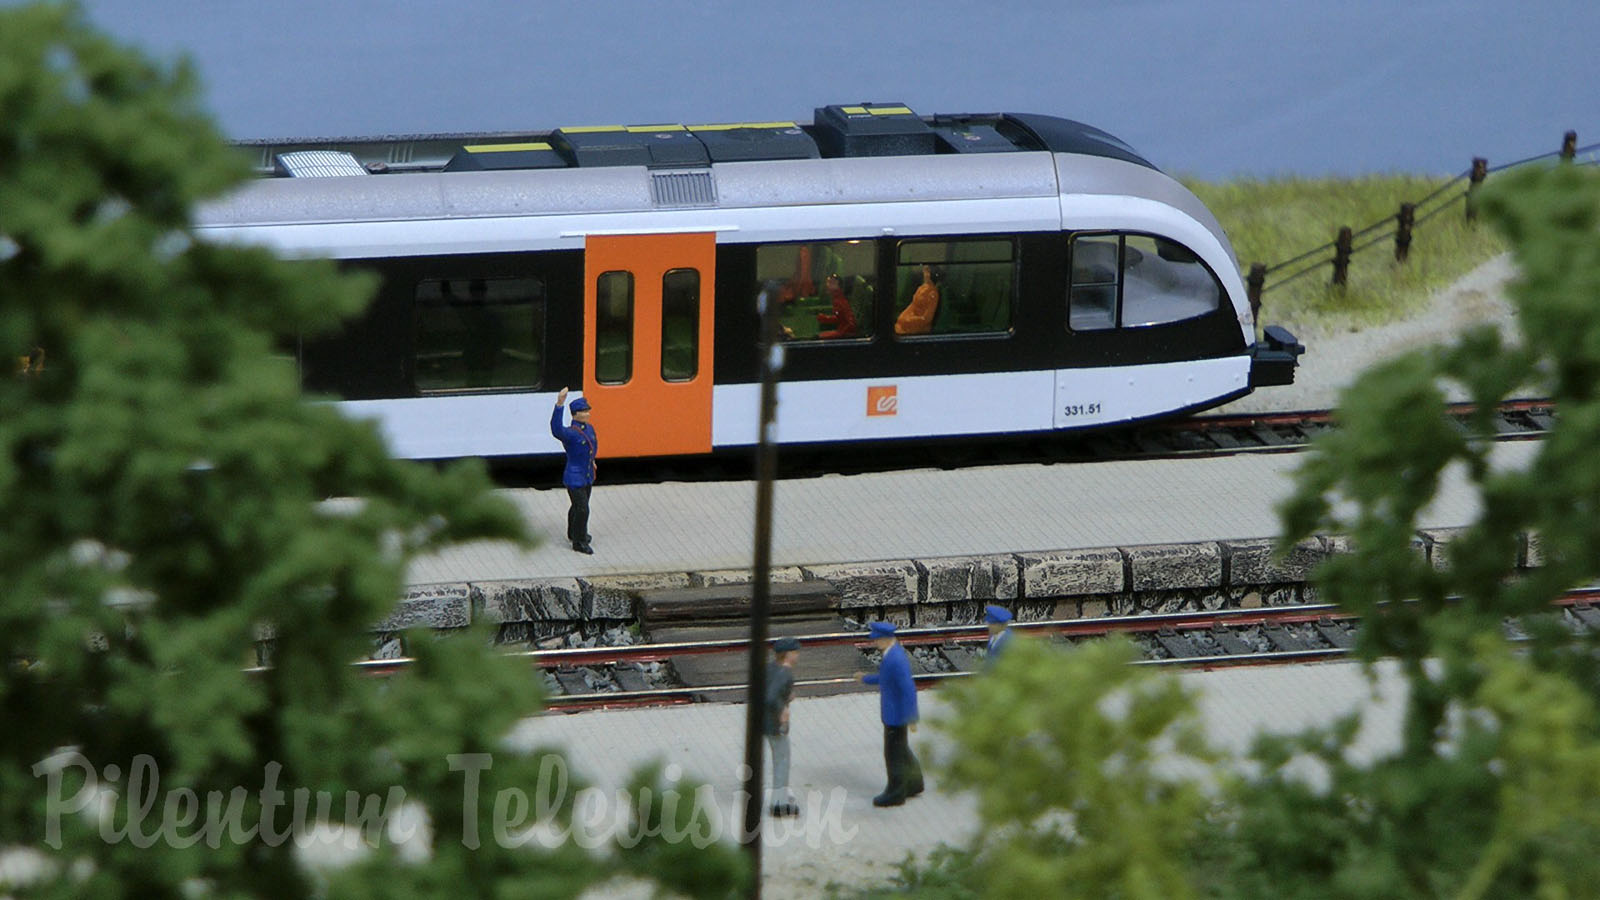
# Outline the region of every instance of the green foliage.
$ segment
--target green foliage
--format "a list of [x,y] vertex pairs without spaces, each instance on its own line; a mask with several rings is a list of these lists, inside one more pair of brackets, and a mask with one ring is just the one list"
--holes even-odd
[[929,852],[927,859],[920,861],[911,853],[903,860],[888,886],[880,888],[848,889],[836,884],[830,885],[828,895],[833,900],[848,898],[852,900],[887,900],[904,896],[914,896],[920,900],[977,900],[983,895],[976,853],[970,849],[940,845]]
[[[1586,803],[1595,796],[1594,767],[1600,747],[1594,704],[1599,677],[1593,637],[1573,634],[1549,621],[1548,606],[1563,590],[1592,580],[1600,563],[1600,467],[1592,451],[1600,440],[1600,315],[1600,181],[1595,173],[1566,165],[1510,173],[1485,189],[1482,209],[1510,238],[1522,277],[1512,290],[1523,340],[1508,347],[1489,329],[1468,334],[1452,347],[1422,349],[1364,374],[1341,399],[1338,430],[1321,440],[1284,509],[1284,547],[1312,533],[1347,533],[1352,547],[1323,566],[1319,582],[1329,598],[1365,616],[1358,649],[1365,659],[1396,658],[1411,690],[1400,754],[1364,773],[1336,769],[1334,797],[1361,799],[1329,811],[1323,825],[1356,851],[1324,860],[1328,883],[1285,891],[1283,896],[1595,896],[1594,864],[1571,838],[1597,833]],[[1489,411],[1522,383],[1542,383],[1560,411],[1555,430],[1523,468],[1497,457]],[[1466,479],[1481,499],[1479,517],[1450,541],[1445,565],[1430,565],[1411,544],[1422,511],[1447,473]],[[1482,410],[1463,432],[1447,423],[1442,385],[1452,382],[1464,387]],[[1500,626],[1506,618],[1520,618],[1532,639],[1525,656],[1510,656]],[[1538,568],[1519,569],[1523,534],[1536,535],[1542,560]]]
[[[1461,202],[1453,202],[1436,215],[1417,224],[1407,263],[1394,262],[1392,235],[1353,257],[1345,289],[1331,287],[1331,265],[1325,264],[1310,274],[1275,287],[1278,279],[1301,269],[1298,264],[1268,277],[1261,318],[1318,334],[1337,329],[1365,327],[1399,319],[1419,310],[1433,292],[1455,281],[1480,263],[1508,249],[1504,238],[1493,229],[1466,222]],[[1342,225],[1359,229],[1396,215],[1402,202],[1418,202],[1446,183],[1442,178],[1396,174],[1344,179],[1310,178],[1241,179],[1222,183],[1183,179],[1221,221],[1246,272],[1253,261],[1273,265],[1332,241]],[[1422,217],[1437,208],[1437,200],[1417,212]],[[1358,245],[1376,237],[1376,233],[1357,240]],[[1317,258],[1332,259],[1330,248]],[[1450,188],[1451,196],[1464,186]]]
[[1137,651],[1123,639],[1095,642],[1065,654],[1038,641],[1016,640],[991,674],[948,687],[949,715],[939,723],[953,736],[960,750],[942,763],[945,786],[975,791],[981,823],[975,849],[977,879],[985,897],[1065,897],[1180,898],[1192,896],[1182,854],[1195,838],[1208,800],[1195,777],[1213,757],[1201,739],[1191,699],[1176,681],[1131,665]]
[[[35,873],[6,875],[8,895],[94,898],[380,896],[386,897],[569,896],[623,869],[614,857],[571,846],[515,848],[493,838],[499,796],[533,786],[552,756],[511,754],[501,743],[512,721],[539,708],[539,690],[527,671],[487,651],[487,634],[460,641],[413,640],[419,663],[403,676],[380,682],[347,665],[367,650],[367,630],[392,612],[409,558],[467,538],[527,539],[515,510],[494,495],[480,464],[438,470],[390,459],[375,428],[300,398],[294,370],[273,352],[361,310],[372,286],[321,263],[283,264],[264,251],[196,242],[189,211],[248,175],[195,102],[195,77],[186,65],[158,66],[94,33],[72,7],[24,6],[0,9],[0,346],[9,370],[0,380],[0,585],[0,660],[0,848],[37,848]],[[353,798],[416,814],[422,837],[406,843],[347,803]],[[290,822],[309,828],[339,826],[347,866],[320,864]],[[493,766],[476,773],[482,802],[468,805],[456,754],[492,754]],[[714,895],[741,876],[719,847],[700,854]],[[246,654],[262,627],[275,630],[274,668],[247,675]],[[686,890],[697,870],[677,859],[673,884]],[[557,826],[571,811],[567,800],[548,811]],[[206,832],[208,823],[231,815],[231,828]],[[295,812],[297,790],[313,803]]]

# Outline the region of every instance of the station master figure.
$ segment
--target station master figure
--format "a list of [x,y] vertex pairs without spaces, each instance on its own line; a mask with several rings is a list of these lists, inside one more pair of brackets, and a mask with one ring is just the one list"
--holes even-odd
[[596,476],[597,435],[594,427],[590,424],[591,408],[587,400],[580,397],[571,403],[572,426],[563,426],[563,409],[569,389],[564,386],[559,392],[551,421],[551,432],[565,447],[566,461],[562,480],[570,499],[567,534],[573,550],[586,554],[594,554],[588,529],[590,495]]
[[918,718],[917,696],[908,655],[897,639],[895,626],[890,622],[872,622],[868,632],[883,654],[877,674],[858,675],[863,683],[879,685],[881,717],[884,728],[884,752],[888,783],[884,791],[872,799],[873,805],[880,807],[897,806],[924,791],[924,781],[920,764],[910,748],[908,731],[914,728]]
[[1011,640],[1013,635],[1010,626],[1013,616],[1010,611],[998,605],[990,604],[985,607],[985,623],[989,632],[984,667],[988,669],[994,666]]

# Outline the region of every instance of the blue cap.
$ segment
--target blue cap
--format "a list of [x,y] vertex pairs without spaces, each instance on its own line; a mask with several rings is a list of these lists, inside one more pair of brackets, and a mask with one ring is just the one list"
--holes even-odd
[[571,402],[570,409],[574,413],[583,411],[587,411],[591,409],[591,405],[585,398],[579,397]]
[[791,636],[779,637],[774,643],[773,646],[774,651],[780,653],[794,651],[798,651],[801,645],[797,639]]
[[987,605],[985,608],[985,622],[994,624],[1005,623],[1011,621],[1013,617],[1012,613],[1008,610],[998,605]]
[[875,639],[885,638],[894,636],[896,631],[896,626],[892,623],[885,621],[874,621],[869,626],[869,632],[871,637]]

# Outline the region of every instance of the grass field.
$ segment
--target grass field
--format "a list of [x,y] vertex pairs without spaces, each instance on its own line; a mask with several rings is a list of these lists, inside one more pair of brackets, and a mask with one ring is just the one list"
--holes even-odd
[[1332,241],[1342,225],[1358,231],[1385,218],[1387,225],[1355,240],[1356,247],[1375,239],[1379,242],[1353,255],[1345,288],[1331,287],[1332,264],[1324,264],[1296,280],[1274,287],[1276,281],[1313,261],[1332,259],[1331,247],[1305,261],[1268,276],[1260,317],[1265,322],[1322,329],[1370,326],[1401,319],[1421,308],[1433,292],[1454,282],[1480,264],[1507,249],[1504,239],[1489,225],[1466,223],[1462,200],[1444,201],[1457,196],[1466,184],[1460,182],[1416,212],[1419,219],[1442,206],[1440,211],[1415,226],[1408,262],[1400,264],[1394,261],[1393,221],[1402,202],[1419,202],[1449,179],[1402,175],[1354,178],[1243,180],[1214,183],[1185,178],[1184,182],[1214,212],[1229,235],[1245,274],[1253,261],[1273,265]]

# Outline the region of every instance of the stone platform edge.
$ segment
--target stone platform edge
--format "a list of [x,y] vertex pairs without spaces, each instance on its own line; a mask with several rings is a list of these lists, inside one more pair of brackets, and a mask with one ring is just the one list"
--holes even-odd
[[[1347,537],[1317,536],[1298,543],[1281,559],[1272,558],[1276,539],[1267,538],[780,567],[771,572],[773,582],[828,581],[839,593],[839,613],[856,618],[884,618],[906,625],[976,624],[988,602],[1005,605],[1023,621],[1317,602],[1310,574],[1325,557],[1347,550]],[[750,583],[748,569],[638,574],[461,582],[411,585],[390,617],[374,626],[374,632],[390,633],[410,628],[455,629],[474,623],[524,627],[511,640],[582,622],[634,620],[638,592]],[[1461,528],[1418,531],[1412,547],[1434,565],[1444,565],[1444,549]],[[1519,564],[1537,567],[1540,555],[1536,536],[1523,539]]]

